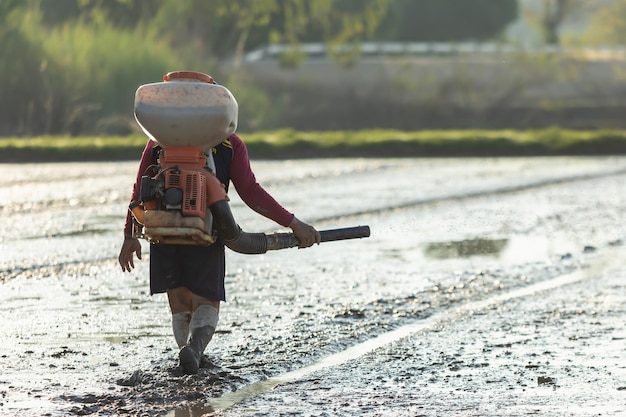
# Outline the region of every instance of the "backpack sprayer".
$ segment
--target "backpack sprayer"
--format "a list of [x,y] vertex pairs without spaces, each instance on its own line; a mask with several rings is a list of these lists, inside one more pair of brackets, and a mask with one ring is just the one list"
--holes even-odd
[[[134,234],[153,243],[168,244],[209,245],[220,239],[228,247],[237,252],[251,254],[260,254],[268,251],[298,246],[298,241],[292,233],[249,233],[242,231],[233,218],[224,185],[216,178],[212,149],[230,137],[236,131],[238,116],[238,104],[229,90],[215,83],[212,77],[203,73],[187,71],[178,71],[166,74],[161,82],[143,85],[138,88],[135,97],[135,118],[147,136],[161,147],[157,159],[156,174],[152,176],[144,175],[141,180],[140,200],[131,202],[129,207],[139,227]],[[322,242],[368,237],[371,233],[368,226],[353,227],[320,231]]]

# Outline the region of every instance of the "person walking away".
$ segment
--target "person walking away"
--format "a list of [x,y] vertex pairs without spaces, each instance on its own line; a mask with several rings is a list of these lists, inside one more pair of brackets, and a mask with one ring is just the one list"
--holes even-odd
[[[175,340],[179,348],[179,364],[188,375],[197,373],[205,350],[215,332],[219,318],[220,303],[226,300],[224,284],[225,274],[225,246],[219,240],[207,246],[150,243],[150,295],[166,292],[172,316],[172,328]],[[251,168],[246,146],[239,136],[232,134],[229,138],[212,149],[217,175],[227,192],[231,181],[242,200],[252,209],[282,226],[291,228],[301,248],[309,247],[321,241],[320,233],[312,226],[300,220],[275,200],[257,181]],[[123,241],[118,258],[122,271],[130,272],[134,267],[134,256],[141,260],[142,252],[140,241],[133,234],[134,221],[130,210],[126,218]],[[143,151],[130,201],[139,201],[141,177],[145,175],[154,175],[160,146],[150,139]]]

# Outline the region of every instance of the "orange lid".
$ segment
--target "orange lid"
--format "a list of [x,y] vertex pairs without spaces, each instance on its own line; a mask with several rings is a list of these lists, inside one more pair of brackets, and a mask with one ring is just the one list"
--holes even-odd
[[211,76],[204,73],[192,71],[173,71],[175,72],[170,72],[164,75],[163,78],[164,81],[171,81],[177,79],[194,79],[208,83],[215,84],[214,80]]

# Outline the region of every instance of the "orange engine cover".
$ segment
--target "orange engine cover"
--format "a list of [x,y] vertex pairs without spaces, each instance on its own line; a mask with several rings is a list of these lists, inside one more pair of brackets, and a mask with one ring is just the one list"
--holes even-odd
[[159,159],[160,165],[164,168],[175,166],[177,166],[181,169],[202,169],[206,163],[206,153],[202,148],[189,146],[173,146],[169,147],[164,147],[161,152]]
[[165,189],[180,189],[182,192],[182,200],[180,209],[183,216],[197,216],[204,219],[206,215],[207,205],[207,173],[189,170],[182,170],[178,171],[165,171]]

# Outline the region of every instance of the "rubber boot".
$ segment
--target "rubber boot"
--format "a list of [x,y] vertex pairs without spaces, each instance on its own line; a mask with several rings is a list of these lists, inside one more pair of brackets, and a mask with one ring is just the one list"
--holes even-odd
[[174,337],[179,349],[186,345],[189,337],[189,332],[190,322],[192,314],[191,312],[181,312],[177,313],[172,313],[172,326]]
[[196,374],[199,369],[202,356],[206,347],[210,341],[215,331],[215,328],[211,326],[204,326],[192,330],[188,343],[180,350],[179,355],[180,364],[186,374]]

